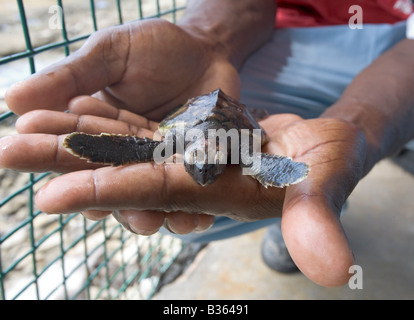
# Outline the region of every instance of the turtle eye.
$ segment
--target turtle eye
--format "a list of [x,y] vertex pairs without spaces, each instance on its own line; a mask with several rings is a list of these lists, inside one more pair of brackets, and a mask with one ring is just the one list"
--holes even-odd
[[199,168],[199,173],[207,173],[207,171],[208,171],[206,167],[202,167],[204,168]]

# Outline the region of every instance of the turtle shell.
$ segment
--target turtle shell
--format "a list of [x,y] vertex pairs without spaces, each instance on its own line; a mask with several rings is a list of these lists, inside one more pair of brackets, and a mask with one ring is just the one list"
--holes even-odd
[[262,133],[261,140],[262,144],[267,143],[267,137],[264,130],[260,126],[256,120],[244,105],[224,93],[220,88],[207,94],[190,99],[183,105],[174,111],[162,120],[159,125],[159,129],[163,135],[168,130],[174,129],[180,125],[187,129],[198,127],[204,123],[211,124],[206,128],[222,128],[226,130],[235,129],[261,129]]

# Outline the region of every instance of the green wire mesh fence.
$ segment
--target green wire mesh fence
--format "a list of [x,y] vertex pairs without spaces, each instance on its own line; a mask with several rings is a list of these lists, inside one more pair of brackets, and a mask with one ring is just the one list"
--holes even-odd
[[[148,237],[137,236],[126,231],[112,218],[97,222],[87,220],[79,214],[47,216],[36,208],[34,196],[39,187],[45,184],[54,174],[37,174],[21,173],[0,169],[0,299],[150,299],[156,291],[162,276],[172,264],[184,246],[179,240],[158,234]],[[55,0],[26,1],[2,0],[0,4],[0,97],[0,137],[15,133],[14,126],[17,117],[5,106],[4,97],[7,87],[78,49],[91,33],[99,29],[136,20],[157,17],[175,22],[184,11],[186,0],[73,0],[69,1]]]

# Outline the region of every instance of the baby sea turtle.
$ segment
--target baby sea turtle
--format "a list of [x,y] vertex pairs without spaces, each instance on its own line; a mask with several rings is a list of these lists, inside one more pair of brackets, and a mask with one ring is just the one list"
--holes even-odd
[[[165,118],[159,125],[159,130],[164,137],[161,141],[131,136],[104,133],[97,135],[75,132],[68,135],[64,142],[65,148],[72,154],[90,162],[108,164],[115,166],[157,160],[157,155],[163,159],[167,157],[166,150],[173,150],[171,155],[175,153],[182,153],[186,170],[198,184],[205,186],[212,183],[223,171],[228,163],[239,163],[243,169],[265,187],[272,186],[282,188],[299,182],[307,177],[310,168],[307,164],[293,161],[290,157],[260,153],[260,147],[268,141],[267,135],[245,106],[227,95],[222,90],[218,89],[207,94],[192,98]],[[219,138],[224,134],[224,142]],[[255,144],[259,146],[259,150],[255,150]],[[232,143],[234,137],[237,143]]]

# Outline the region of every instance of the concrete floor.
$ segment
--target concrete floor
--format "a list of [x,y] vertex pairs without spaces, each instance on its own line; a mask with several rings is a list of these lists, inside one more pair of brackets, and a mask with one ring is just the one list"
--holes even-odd
[[[153,299],[414,299],[414,174],[414,152],[402,159],[404,169],[391,160],[385,160],[378,164],[360,183],[349,198],[349,207],[342,220],[346,232],[354,252],[357,264],[361,266],[363,271],[363,289],[351,289],[348,285],[337,288],[324,288],[315,284],[300,273],[285,275],[270,270],[262,261],[260,255],[260,246],[265,229],[230,239],[211,243],[199,253],[195,260],[187,271],[174,282],[162,288]],[[409,169],[412,173],[405,170]]]

